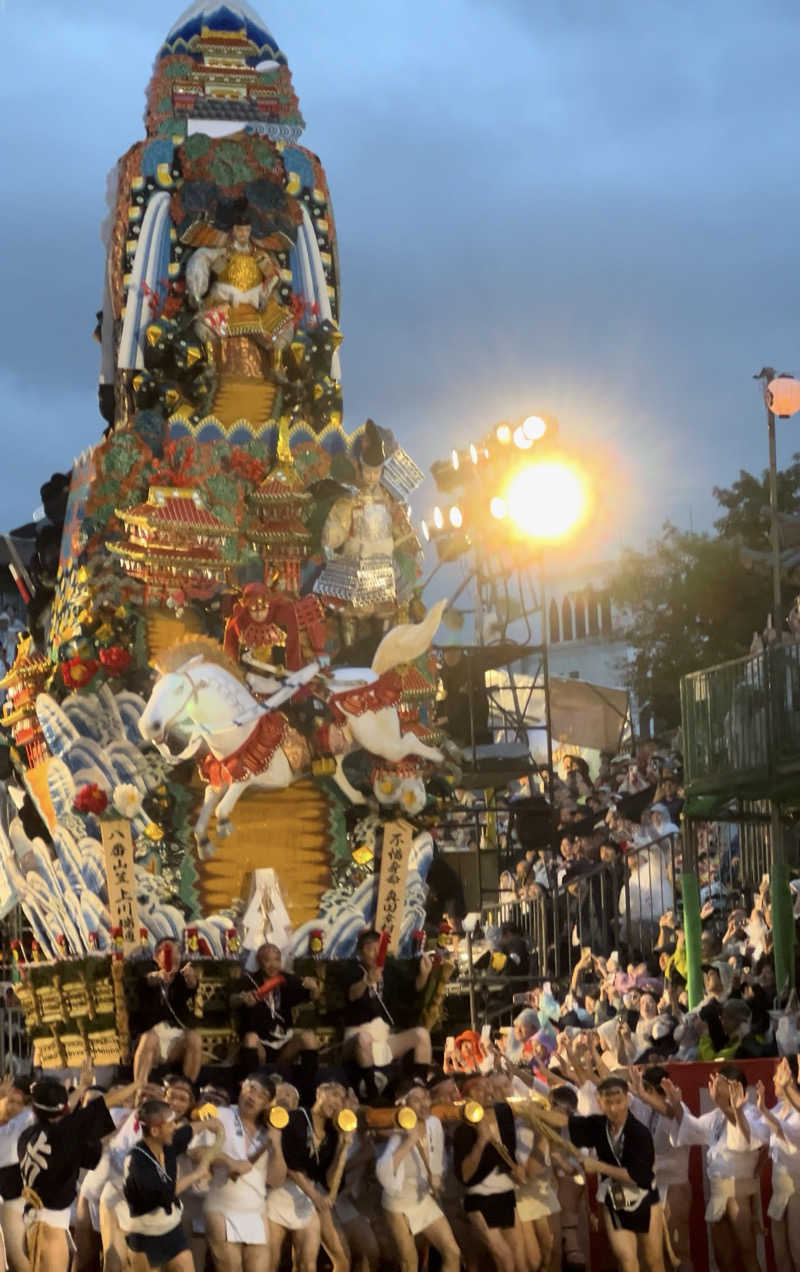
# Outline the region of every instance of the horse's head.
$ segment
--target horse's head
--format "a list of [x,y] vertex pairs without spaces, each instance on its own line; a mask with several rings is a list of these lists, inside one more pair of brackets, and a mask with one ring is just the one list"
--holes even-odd
[[155,685],[139,721],[139,729],[144,739],[157,744],[164,743],[170,730],[183,731],[191,724],[191,702],[197,695],[197,687],[189,671],[190,666],[202,659],[192,659],[180,670],[162,675]]

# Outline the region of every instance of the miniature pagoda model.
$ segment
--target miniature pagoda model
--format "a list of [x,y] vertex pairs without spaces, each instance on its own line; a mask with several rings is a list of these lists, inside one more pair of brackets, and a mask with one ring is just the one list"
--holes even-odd
[[31,636],[21,636],[18,641],[14,664],[0,681],[0,686],[6,693],[0,724],[10,732],[14,746],[25,751],[28,768],[33,768],[42,762],[47,754],[43,734],[36,711],[36,699],[53,673],[53,668],[49,659],[33,650]]
[[235,529],[208,510],[198,489],[173,488],[151,485],[146,502],[116,512],[129,534],[124,543],[107,542],[108,549],[118,557],[125,573],[141,581],[145,586],[144,604],[164,604],[170,600],[201,599],[211,596],[227,579],[230,570],[221,556],[220,540],[235,537]]
[[311,534],[304,522],[312,497],[297,473],[289,446],[285,421],[280,421],[276,462],[264,480],[249,498],[254,512],[254,521],[249,535],[254,547],[268,559],[273,572],[271,582],[275,589],[292,596],[299,596],[301,580],[301,566],[308,556]]

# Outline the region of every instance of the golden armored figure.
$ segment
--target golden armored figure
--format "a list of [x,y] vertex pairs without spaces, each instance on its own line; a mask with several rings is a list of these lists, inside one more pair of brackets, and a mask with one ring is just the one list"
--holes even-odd
[[[273,295],[281,276],[269,250],[276,236],[271,236],[269,243],[253,239],[249,213],[241,211],[228,234],[221,231],[216,235],[222,241],[210,246],[200,246],[190,257],[185,271],[189,300],[199,311],[195,326],[219,372],[260,379],[270,369],[279,365],[281,352],[291,340],[294,330],[293,313]],[[265,365],[264,352],[272,355]]]

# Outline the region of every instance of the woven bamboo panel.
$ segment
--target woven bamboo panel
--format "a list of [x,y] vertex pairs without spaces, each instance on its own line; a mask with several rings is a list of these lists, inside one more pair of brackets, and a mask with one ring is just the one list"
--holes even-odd
[[232,898],[248,897],[252,872],[257,868],[275,868],[293,927],[317,917],[321,895],[329,887],[331,864],[328,795],[311,781],[302,781],[282,791],[252,791],[243,795],[232,814],[233,833],[225,839],[217,839],[212,831],[216,852],[209,860],[198,863],[199,884],[204,912],[209,913],[230,903]]

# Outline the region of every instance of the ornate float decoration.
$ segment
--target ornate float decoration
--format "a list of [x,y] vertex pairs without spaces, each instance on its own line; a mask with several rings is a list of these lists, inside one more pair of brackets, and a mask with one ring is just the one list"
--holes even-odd
[[9,732],[14,746],[23,752],[27,768],[33,768],[44,761],[47,753],[43,735],[36,712],[36,698],[44,689],[53,672],[52,666],[48,658],[32,650],[32,640],[30,636],[21,636],[18,641],[14,662],[8,672],[0,681],[0,688],[6,692],[0,722],[3,729]]
[[[384,825],[402,817],[413,833],[397,947],[408,953],[424,920],[425,878],[433,847],[423,821],[430,782],[447,768],[433,712],[435,674],[428,657],[443,607],[426,613],[419,599],[420,548],[406,502],[423,475],[390,432],[370,421],[349,433],[342,428],[338,263],[332,207],[321,161],[299,142],[304,126],[285,56],[257,14],[242,0],[196,0],[174,24],[159,51],[147,96],[146,135],[118,161],[107,227],[105,285],[97,335],[101,349],[100,400],[106,435],[75,463],[66,507],[58,577],[38,648],[28,638],[3,684],[8,695],[2,723],[22,751],[16,774],[47,832],[39,838],[14,821],[10,838],[0,831],[0,913],[21,904],[42,961],[113,959],[119,944],[118,889],[109,891],[103,850],[111,817],[131,853],[129,880],[143,948],[190,925],[200,948],[216,960],[273,932],[291,955],[347,956],[361,927],[375,920]],[[122,1023],[121,986],[104,972],[102,1011],[90,983],[71,1000],[42,1020],[41,1047],[51,1058],[72,1055],[96,1004],[95,1055],[109,1053],[112,1002]],[[28,1010],[41,1013],[31,983]]]

